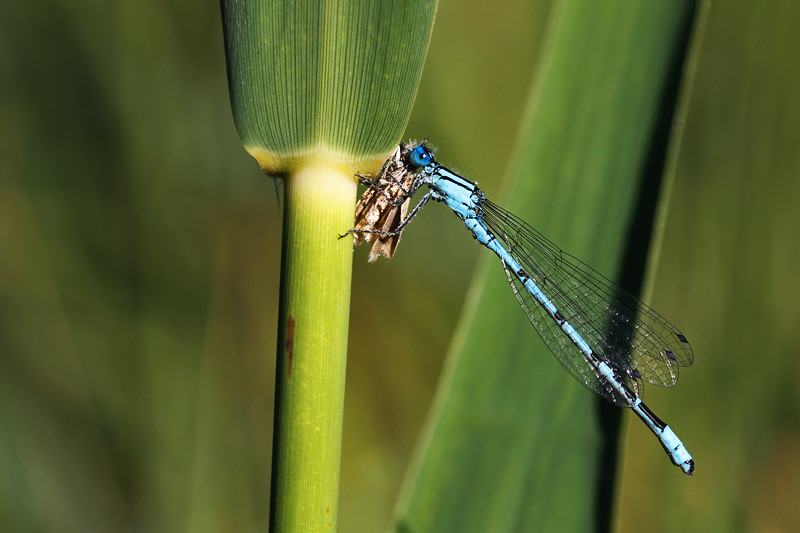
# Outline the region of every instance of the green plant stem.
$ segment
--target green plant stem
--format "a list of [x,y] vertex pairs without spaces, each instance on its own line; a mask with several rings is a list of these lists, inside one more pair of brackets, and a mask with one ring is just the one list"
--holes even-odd
[[338,234],[352,227],[356,186],[350,170],[329,161],[312,159],[285,180],[285,208],[282,259],[279,343],[277,353],[276,393],[271,494],[270,530],[282,532],[331,531],[336,530],[338,493],[352,262],[352,239],[338,239]]

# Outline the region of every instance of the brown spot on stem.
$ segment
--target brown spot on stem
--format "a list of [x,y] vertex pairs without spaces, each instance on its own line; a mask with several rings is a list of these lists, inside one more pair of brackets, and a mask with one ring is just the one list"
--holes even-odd
[[330,515],[331,511],[329,504],[327,507],[326,505],[326,514]]
[[295,319],[293,315],[290,315],[287,322],[285,341],[285,346],[287,370],[287,377],[291,377],[292,371],[295,325]]

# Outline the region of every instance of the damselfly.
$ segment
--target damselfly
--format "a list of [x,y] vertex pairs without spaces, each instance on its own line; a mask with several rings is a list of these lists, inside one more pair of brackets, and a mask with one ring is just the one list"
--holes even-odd
[[[631,408],[656,436],[674,464],[690,475],[694,472],[694,461],[681,441],[669,426],[658,418],[641,400],[644,382],[670,388],[677,382],[679,367],[689,367],[693,361],[692,350],[685,336],[654,310],[577,259],[564,252],[519,218],[490,202],[476,185],[437,163],[432,151],[424,145],[401,145],[362,197],[359,207],[362,211],[373,205],[377,209],[392,210],[392,230],[365,221],[361,226],[347,232],[354,234],[357,244],[361,235],[373,235],[380,239],[397,239],[406,226],[429,200],[443,202],[459,217],[476,239],[499,257],[513,291],[525,313],[550,350],[568,372],[589,389],[616,405]],[[406,203],[425,184],[430,189],[402,220],[396,220],[397,208],[405,215]],[[375,206],[379,195],[386,203]],[[398,243],[394,240],[391,249],[391,254]]]

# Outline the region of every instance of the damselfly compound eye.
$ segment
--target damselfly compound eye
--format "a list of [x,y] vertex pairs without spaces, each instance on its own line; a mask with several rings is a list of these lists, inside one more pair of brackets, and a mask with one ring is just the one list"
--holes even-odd
[[426,147],[422,145],[415,148],[409,155],[409,162],[413,165],[417,167],[425,167],[433,161],[434,157],[432,151]]

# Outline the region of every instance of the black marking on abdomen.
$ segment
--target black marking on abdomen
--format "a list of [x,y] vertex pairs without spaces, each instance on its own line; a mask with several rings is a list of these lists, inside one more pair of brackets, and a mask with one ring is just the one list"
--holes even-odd
[[553,316],[555,320],[559,325],[563,325],[566,321],[565,317],[558,311],[557,310]]
[[666,423],[661,420],[642,402],[639,405],[640,408],[648,417],[659,430],[663,430],[666,426]]

